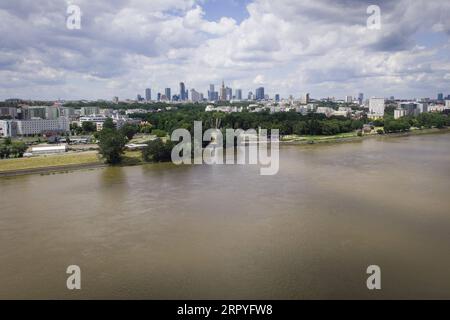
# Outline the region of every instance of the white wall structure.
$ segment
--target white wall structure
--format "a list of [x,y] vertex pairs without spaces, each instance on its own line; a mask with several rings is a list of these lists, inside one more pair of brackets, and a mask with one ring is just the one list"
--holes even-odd
[[70,130],[70,126],[69,121],[67,118],[62,117],[55,120],[32,119],[32,120],[16,120],[17,126],[17,135],[31,135],[40,134],[45,131],[57,131],[66,132]]
[[67,151],[67,145],[63,145],[49,146],[45,145],[47,146],[36,146],[32,147],[32,153],[33,155],[42,154],[46,154],[63,153]]
[[4,120],[0,121],[0,136],[8,137],[32,135],[40,134],[46,131],[52,131],[65,132],[69,131],[70,127],[69,120],[66,118],[59,118],[55,120],[40,119],[24,120]]
[[383,98],[370,98],[369,103],[369,118],[380,118],[384,117],[385,103],[385,99]]

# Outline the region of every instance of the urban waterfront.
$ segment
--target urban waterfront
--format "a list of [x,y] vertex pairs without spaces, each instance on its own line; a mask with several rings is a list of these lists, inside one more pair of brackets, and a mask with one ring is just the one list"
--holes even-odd
[[[260,176],[258,166],[175,166],[171,164],[153,164],[131,167],[113,167],[47,175],[33,175],[0,179],[2,206],[0,213],[0,298],[83,298],[216,299],[413,298],[450,298],[450,196],[450,134],[391,138],[381,137],[345,144],[280,146],[280,172],[274,176]],[[369,291],[366,286],[368,265],[380,265],[382,273],[382,290]],[[68,265],[80,265],[82,276],[82,290],[69,291],[66,287]]]

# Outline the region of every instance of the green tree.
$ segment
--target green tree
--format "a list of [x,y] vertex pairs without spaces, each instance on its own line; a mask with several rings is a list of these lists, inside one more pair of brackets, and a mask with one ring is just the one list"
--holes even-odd
[[146,134],[150,134],[152,129],[152,125],[148,124],[140,126],[140,132]]
[[11,146],[11,154],[12,154],[16,157],[22,158],[28,147],[27,146],[24,142],[13,142]]
[[138,133],[139,129],[137,125],[135,125],[127,123],[119,130],[128,138],[128,140],[134,139],[133,138],[136,133]]
[[96,131],[97,130],[96,125],[94,122],[88,121],[86,121],[82,123],[82,131],[87,133],[91,133]]
[[98,146],[99,144],[100,153],[107,163],[112,164],[119,164],[122,160],[122,156],[124,152],[125,146],[127,142],[127,138],[120,132],[115,129],[102,128],[104,129],[99,133],[99,141]]
[[5,144],[1,144],[0,147],[0,158],[3,159],[9,158],[11,152],[10,147],[10,146]]
[[116,126],[111,118],[107,118],[103,124],[103,129],[108,129],[115,130],[116,128]]
[[147,146],[142,151],[142,158],[147,162],[165,162],[171,160],[171,156],[172,150],[175,145],[175,143],[171,141],[167,141],[165,144],[160,138],[147,142]]
[[152,134],[155,135],[160,138],[165,137],[167,136],[167,132],[163,130],[158,129],[154,129],[153,131],[152,129]]

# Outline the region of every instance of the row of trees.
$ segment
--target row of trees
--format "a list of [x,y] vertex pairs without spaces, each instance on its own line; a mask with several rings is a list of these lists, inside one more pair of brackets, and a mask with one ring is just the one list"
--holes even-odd
[[160,130],[169,133],[178,128],[183,128],[193,132],[194,121],[202,121],[204,130],[211,128],[216,128],[225,129],[230,128],[237,129],[239,128],[244,130],[261,128],[268,129],[279,129],[281,135],[296,134],[321,135],[327,135],[353,131],[362,127],[366,120],[352,120],[342,117],[336,117],[328,118],[324,115],[312,113],[307,115],[302,115],[296,112],[276,113],[272,114],[268,112],[255,113],[247,112],[235,113],[205,112],[203,107],[194,107],[190,108],[181,108],[177,110],[160,113],[144,114],[134,115],[137,117],[144,118],[152,125],[153,129]]
[[450,118],[447,114],[441,113],[422,113],[417,116],[411,116],[403,117],[399,119],[395,119],[391,116],[387,116],[384,120],[377,120],[373,125],[380,126],[384,126],[384,130],[386,133],[401,132],[409,131],[411,127],[422,128],[442,128],[450,125]]
[[21,158],[26,151],[28,147],[27,146],[24,142],[17,141],[13,142],[12,143],[11,138],[6,138],[3,143],[0,144],[0,157],[1,159],[14,158]]
[[[99,152],[108,164],[118,164],[122,162],[126,144],[137,133],[139,128],[135,125],[127,124],[118,130],[111,119],[105,120],[105,122],[101,131],[96,135],[99,142]],[[147,147],[143,149],[142,154],[143,161],[154,162],[158,162],[169,161],[171,158],[171,151],[175,144],[173,142],[169,141],[165,143],[159,138],[155,140],[147,142]]]

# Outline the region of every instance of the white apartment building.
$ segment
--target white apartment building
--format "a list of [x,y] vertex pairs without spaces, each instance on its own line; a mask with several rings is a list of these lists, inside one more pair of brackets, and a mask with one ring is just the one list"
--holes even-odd
[[332,116],[335,112],[336,111],[332,108],[328,107],[319,107],[316,109],[316,113],[320,114],[324,114],[328,117]]
[[382,118],[384,117],[385,105],[385,99],[383,98],[370,98],[369,103],[369,112],[368,117],[373,119],[378,118]]
[[41,134],[46,131],[52,131],[65,132],[69,131],[69,120],[66,118],[59,118],[55,120],[34,119],[30,120],[6,120],[0,121],[0,136],[8,137],[21,136],[25,136],[32,135]]
[[44,120],[40,119],[24,120],[20,120],[16,121],[17,123],[17,134],[22,136],[40,134],[46,131],[55,131],[66,132],[70,130],[69,119],[62,117],[55,120]]
[[398,119],[402,117],[406,116],[406,110],[404,109],[399,108],[394,110],[394,119]]
[[0,137],[12,137],[17,135],[17,124],[15,121],[11,120],[0,120]]
[[446,100],[445,103],[445,105],[446,109],[450,109],[450,100]]
[[402,102],[398,103],[398,107],[394,112],[394,118],[397,119],[406,116],[416,116],[429,110],[428,103],[426,102],[414,102],[408,101],[410,102]]

